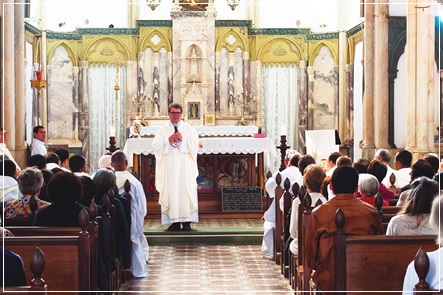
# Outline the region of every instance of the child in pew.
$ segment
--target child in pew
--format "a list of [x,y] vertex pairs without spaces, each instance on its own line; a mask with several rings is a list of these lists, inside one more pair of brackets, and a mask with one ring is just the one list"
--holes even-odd
[[[425,280],[429,285],[430,289],[438,290],[442,288],[443,274],[443,248],[442,247],[432,252],[428,252],[427,254],[429,258],[429,270]],[[429,222],[432,228],[439,234],[436,243],[443,246],[443,219],[440,218],[440,212],[443,212],[443,197],[439,197],[436,195],[432,204],[432,207]],[[403,295],[413,295],[415,285],[420,281],[414,269],[414,259],[408,266],[404,279],[403,288]]]
[[421,177],[414,182],[414,188],[411,192],[407,201],[400,212],[390,220],[387,228],[386,235],[421,235],[434,234],[437,232],[429,225],[429,216],[431,209],[431,205],[434,198],[438,191],[438,183],[426,177]]
[[22,217],[26,218],[33,215],[33,211],[32,213],[30,206],[34,201],[36,204],[36,211],[42,208],[46,207],[50,205],[50,203],[45,201],[40,200],[38,197],[40,193],[43,182],[43,175],[39,169],[33,167],[25,169],[18,177],[18,183],[19,189],[23,196],[17,200],[8,202],[5,205],[5,218],[11,218]]
[[79,226],[78,220],[78,216],[83,206],[77,202],[82,198],[82,185],[77,176],[69,172],[60,171],[52,177],[48,184],[47,191],[50,199],[53,203],[51,205],[41,209],[37,213],[34,221],[34,225],[42,226],[75,227]]

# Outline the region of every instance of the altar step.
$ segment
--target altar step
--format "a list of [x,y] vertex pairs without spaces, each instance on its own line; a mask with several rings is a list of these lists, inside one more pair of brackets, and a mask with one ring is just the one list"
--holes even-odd
[[167,225],[161,225],[159,219],[151,219],[145,220],[144,231],[150,245],[169,245],[173,244],[186,245],[204,244],[211,245],[261,245],[263,234],[263,224],[260,219],[256,218],[252,219],[212,219],[200,219],[200,223],[192,224],[192,230],[189,232],[182,231],[172,232],[167,231]]

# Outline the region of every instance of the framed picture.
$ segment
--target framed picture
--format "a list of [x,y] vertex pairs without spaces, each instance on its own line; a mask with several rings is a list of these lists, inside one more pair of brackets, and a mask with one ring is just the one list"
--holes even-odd
[[216,120],[215,113],[205,113],[204,116],[204,126],[215,126]]
[[200,119],[200,102],[188,102],[188,119],[192,119],[196,120]]

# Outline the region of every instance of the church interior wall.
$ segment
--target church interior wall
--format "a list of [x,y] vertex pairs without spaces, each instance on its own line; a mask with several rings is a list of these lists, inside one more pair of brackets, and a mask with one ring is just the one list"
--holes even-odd
[[363,42],[360,42],[355,45],[354,66],[354,81],[353,90],[354,100],[353,104],[354,108],[354,118],[353,122],[354,128],[354,132],[353,136],[354,144],[353,153],[354,159],[358,159],[362,157],[360,146],[360,142],[363,138],[363,127],[361,118],[363,117],[363,67],[362,63],[363,55]]
[[406,111],[407,106],[406,99],[407,95],[406,90],[407,73],[406,58],[406,53],[403,53],[400,58],[398,64],[398,71],[394,86],[395,87],[394,94],[394,142],[397,148],[406,148],[406,129],[403,127],[406,126]]

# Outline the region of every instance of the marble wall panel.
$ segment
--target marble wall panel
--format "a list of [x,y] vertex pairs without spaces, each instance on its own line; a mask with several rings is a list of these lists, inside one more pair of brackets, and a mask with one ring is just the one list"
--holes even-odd
[[314,130],[329,129],[335,129],[335,119],[334,115],[335,111],[335,84],[334,61],[333,57],[329,49],[325,45],[320,51],[314,62],[313,69],[313,82],[314,86],[313,95],[313,106],[314,110],[313,127]]
[[160,51],[160,78],[159,76],[160,82],[160,115],[167,115],[168,103],[168,62],[169,64],[168,57],[168,53],[166,49],[162,48]]
[[55,51],[50,63],[50,67],[48,75],[48,139],[71,139],[75,138],[74,132],[76,123],[74,89],[74,80],[78,80],[73,78],[73,66],[71,61],[65,48],[60,45]]

